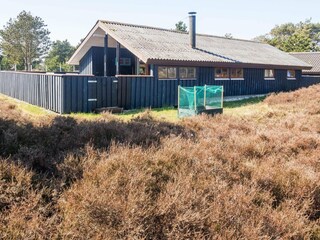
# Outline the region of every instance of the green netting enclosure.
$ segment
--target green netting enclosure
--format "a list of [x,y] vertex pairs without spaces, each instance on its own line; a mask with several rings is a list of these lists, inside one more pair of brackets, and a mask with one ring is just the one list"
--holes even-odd
[[183,117],[192,116],[203,113],[213,114],[218,113],[222,113],[223,105],[223,86],[215,86],[203,85],[205,86],[184,87],[178,86],[178,114],[179,118]]

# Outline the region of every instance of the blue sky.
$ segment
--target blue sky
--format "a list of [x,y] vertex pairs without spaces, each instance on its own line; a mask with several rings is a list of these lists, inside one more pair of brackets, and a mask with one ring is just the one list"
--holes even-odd
[[277,24],[302,21],[308,18],[312,18],[313,22],[320,22],[320,0],[270,0],[266,1],[252,0],[165,0],[158,1],[150,0],[64,0],[38,1],[40,0],[0,0],[0,28],[11,18],[16,16],[23,10],[29,11],[34,15],[40,16],[45,22],[51,32],[51,40],[62,40],[67,39],[75,46],[81,38],[85,37],[98,19],[102,19],[146,25],[168,28],[174,28],[175,23],[180,20],[188,22],[188,11],[197,11],[197,32],[216,35],[223,35],[230,32],[235,38],[251,39],[256,36],[266,33]]

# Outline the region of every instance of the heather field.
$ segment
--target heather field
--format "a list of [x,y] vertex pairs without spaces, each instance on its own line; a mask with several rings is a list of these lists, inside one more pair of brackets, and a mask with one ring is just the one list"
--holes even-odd
[[292,239],[320,239],[320,85],[288,93],[283,93],[269,96],[261,102],[234,106],[230,104],[223,115],[212,117],[204,116],[172,121],[149,111],[125,119],[107,114],[91,117],[73,116],[59,116],[36,108],[27,110],[17,102],[1,97],[0,110],[0,239]]

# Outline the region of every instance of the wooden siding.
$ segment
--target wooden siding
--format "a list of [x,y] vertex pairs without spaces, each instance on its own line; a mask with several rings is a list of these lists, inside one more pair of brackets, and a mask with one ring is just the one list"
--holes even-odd
[[[80,60],[79,71],[80,74],[84,74],[89,75],[87,74],[98,76],[104,76],[104,47],[91,47],[84,57]],[[122,48],[120,50],[120,58],[131,58],[131,66],[120,66],[120,74],[132,75],[135,71],[135,57],[129,50]],[[108,52],[107,57],[108,55],[107,70],[108,68],[107,75],[110,76],[116,76],[116,68],[115,64],[116,54],[116,48],[108,48]]]
[[54,111],[54,112],[63,113],[63,86],[63,77],[56,75],[36,74],[28,73],[6,72],[0,72],[0,93],[2,93],[9,96],[29,103],[35,105]]
[[63,106],[63,113],[78,112],[91,112],[97,108],[109,107],[113,107],[117,106],[117,79],[114,77],[106,77],[84,76],[79,75],[77,76],[72,76],[65,75],[63,78],[63,87],[64,91],[63,98],[64,105]]
[[117,106],[117,79],[113,77],[101,77],[78,75],[55,75],[39,74],[15,72],[0,72],[0,93],[4,94],[9,96],[26,102],[35,105],[45,108],[58,113],[85,112],[90,112],[97,108]]
[[80,61],[79,68],[79,73],[81,74],[92,75],[93,73],[93,63],[92,52],[92,48],[91,48]]
[[133,76],[119,76],[118,101],[119,106],[129,109],[152,107],[155,108],[169,106],[177,106],[177,99],[178,101],[177,90],[179,85],[185,86],[220,85],[224,86],[224,96],[252,95],[257,94],[265,94],[273,92],[290,91],[295,90],[302,87],[306,87],[315,84],[320,83],[320,76],[316,77],[312,77],[302,76],[300,70],[296,70],[296,80],[287,80],[287,70],[275,70],[275,80],[264,80],[264,69],[244,69],[244,80],[215,80],[214,75],[214,68],[207,67],[205,68],[197,68],[197,80],[183,80],[179,79],[173,80],[158,80],[157,67],[156,66],[155,77]]

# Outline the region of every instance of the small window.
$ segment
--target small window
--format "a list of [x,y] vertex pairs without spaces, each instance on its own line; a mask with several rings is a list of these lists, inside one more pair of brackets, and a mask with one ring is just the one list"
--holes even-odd
[[264,78],[267,79],[274,79],[274,70],[270,69],[265,69],[264,74]]
[[221,78],[225,79],[229,79],[230,78],[229,73],[229,69],[227,68],[216,68],[215,71],[215,78],[221,79]]
[[179,68],[179,75],[180,79],[195,79],[196,77],[196,68],[192,67],[183,67]]
[[177,75],[177,71],[176,67],[158,67],[158,73],[159,79],[175,79],[177,78],[176,73]]
[[287,73],[287,78],[290,79],[295,79],[296,77],[295,70],[288,70]]
[[231,79],[243,79],[243,69],[240,69],[232,68],[231,67],[230,72]]
[[122,66],[131,66],[131,58],[120,58],[119,61],[119,65]]

